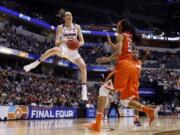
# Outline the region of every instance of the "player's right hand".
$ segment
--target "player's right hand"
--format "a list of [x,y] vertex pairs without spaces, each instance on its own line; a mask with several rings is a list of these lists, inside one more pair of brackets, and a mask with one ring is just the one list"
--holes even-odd
[[59,47],[60,46],[63,44],[66,44],[68,46],[69,43],[70,45],[70,40],[68,39],[65,39],[61,40],[55,45]]
[[100,64],[104,63],[109,62],[109,58],[107,57],[100,57],[102,58],[98,58],[97,57],[96,62]]
[[71,40],[67,39],[65,39],[60,41],[63,41],[61,42],[67,45],[70,44]]
[[113,44],[111,40],[111,38],[108,32],[107,33],[107,45],[112,45]]

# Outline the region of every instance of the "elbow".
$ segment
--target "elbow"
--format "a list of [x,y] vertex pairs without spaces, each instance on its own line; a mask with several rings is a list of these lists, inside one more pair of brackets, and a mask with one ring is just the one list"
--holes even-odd
[[84,45],[84,41],[80,41],[80,45],[83,46]]

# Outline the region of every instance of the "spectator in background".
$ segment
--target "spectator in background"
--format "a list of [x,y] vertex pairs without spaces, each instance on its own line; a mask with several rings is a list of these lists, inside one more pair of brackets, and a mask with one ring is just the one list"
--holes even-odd
[[91,101],[88,101],[87,105],[86,103],[86,108],[95,108],[93,104],[92,105]]

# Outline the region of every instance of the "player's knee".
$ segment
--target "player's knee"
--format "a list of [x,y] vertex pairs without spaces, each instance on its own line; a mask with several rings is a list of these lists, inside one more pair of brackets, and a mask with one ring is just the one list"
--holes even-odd
[[51,54],[55,51],[52,49],[50,49],[46,51],[47,54]]
[[99,92],[99,96],[104,96],[108,97],[109,95],[110,90],[109,90],[102,85],[100,88]]
[[126,100],[120,100],[121,104],[126,107],[128,107],[130,100],[128,99],[124,99]]
[[84,70],[86,70],[86,65],[83,61],[82,63],[80,63],[79,67]]
[[86,64],[84,63],[81,65],[83,69],[86,69]]

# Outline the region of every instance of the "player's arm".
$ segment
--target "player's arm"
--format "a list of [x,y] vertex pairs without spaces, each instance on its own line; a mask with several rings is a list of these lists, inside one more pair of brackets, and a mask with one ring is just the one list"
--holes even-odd
[[63,29],[62,25],[60,25],[57,27],[56,34],[55,45],[58,46],[59,46],[64,43],[68,43],[67,42],[66,40],[61,40],[62,31]]
[[78,31],[78,35],[80,46],[83,46],[84,44],[84,39],[81,29],[80,25],[76,25]]
[[146,60],[148,55],[149,55],[150,51],[150,49],[146,49],[145,54],[143,56],[141,62],[142,60],[142,64],[144,64]]
[[111,38],[109,34],[107,32],[107,41],[108,39],[107,45],[111,46],[114,50],[116,49],[116,45],[111,41]]
[[110,62],[111,61],[114,60],[118,57],[116,56],[120,56],[122,52],[122,47],[123,35],[120,35],[120,34],[116,37],[117,43],[117,47],[113,54],[108,58]]
[[115,70],[111,72],[110,72],[107,77],[106,76],[105,82],[109,80],[116,72]]
[[114,60],[119,56],[120,56],[122,52],[122,48],[123,40],[124,39],[123,35],[119,34],[116,38],[117,43],[116,46],[117,46],[116,49],[112,55],[108,58],[110,62],[111,61]]
[[117,57],[121,55],[122,51],[123,39],[124,39],[123,35],[119,34],[116,38],[117,42],[117,46],[116,44],[117,47],[113,54],[109,57],[105,57],[99,58],[96,60],[98,63],[104,63],[109,62],[113,60],[117,59]]

